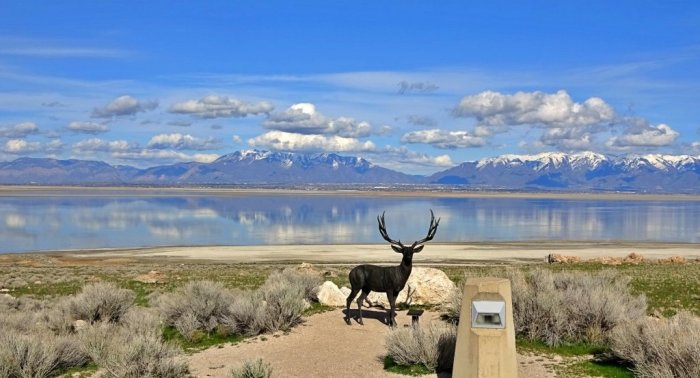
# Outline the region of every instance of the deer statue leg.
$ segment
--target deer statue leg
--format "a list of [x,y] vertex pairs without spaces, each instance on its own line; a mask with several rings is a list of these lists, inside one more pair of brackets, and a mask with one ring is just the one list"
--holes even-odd
[[348,325],[350,325],[351,324],[350,319],[350,306],[353,300],[359,291],[359,289],[352,289],[351,292],[347,298],[346,303],[346,315],[345,320]]
[[362,312],[362,303],[366,298],[369,293],[369,290],[365,291],[366,290],[362,290],[362,292],[359,296],[357,300],[359,314],[359,318],[358,323],[362,325],[363,325]]
[[395,319],[394,321],[395,313],[395,308],[396,296],[394,292],[388,291],[387,292],[387,298],[389,302],[390,307],[388,313],[388,320],[387,324],[391,327],[395,327]]

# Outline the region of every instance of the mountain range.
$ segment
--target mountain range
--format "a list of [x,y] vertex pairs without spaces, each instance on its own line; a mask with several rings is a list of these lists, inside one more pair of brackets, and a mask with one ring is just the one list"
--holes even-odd
[[588,152],[572,154],[558,153],[543,153],[535,155],[506,155],[463,163],[455,167],[427,176],[410,175],[381,167],[359,157],[340,156],[335,154],[310,154],[275,152],[253,150],[236,152],[225,155],[210,163],[187,162],[141,169],[123,165],[111,165],[101,161],[71,160],[60,160],[45,158],[21,158],[8,162],[0,162],[0,184],[81,185],[296,185],[304,184],[373,185],[405,184],[446,186],[477,190],[568,191],[582,192],[617,191],[651,193],[700,193],[700,158],[686,155],[645,155],[611,156]]

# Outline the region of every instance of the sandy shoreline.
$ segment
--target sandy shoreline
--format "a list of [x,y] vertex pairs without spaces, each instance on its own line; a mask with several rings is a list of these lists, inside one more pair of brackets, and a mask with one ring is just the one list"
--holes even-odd
[[[32,253],[48,254],[73,259],[107,259],[122,258],[138,260],[142,259],[204,261],[217,261],[231,263],[309,262],[339,264],[363,262],[380,263],[395,263],[400,257],[389,248],[387,244],[353,244],[351,245],[286,245],[163,247],[131,249],[62,251]],[[673,256],[683,256],[690,260],[700,259],[700,244],[605,242],[544,242],[505,243],[442,243],[428,244],[422,252],[414,256],[414,264],[455,264],[522,263],[542,261],[550,252],[587,259],[602,257],[624,257],[633,252],[638,253],[649,259],[667,258]]]
[[399,197],[458,198],[480,198],[549,199],[582,200],[688,201],[700,201],[700,195],[674,194],[605,193],[547,192],[478,191],[468,191],[443,189],[426,187],[425,190],[407,189],[388,190],[379,186],[374,189],[324,189],[320,188],[300,189],[254,188],[237,188],[187,187],[98,187],[62,186],[0,185],[0,197],[51,196],[65,197],[84,196],[214,196],[239,196],[264,195],[297,196],[301,195],[318,196],[375,197]]

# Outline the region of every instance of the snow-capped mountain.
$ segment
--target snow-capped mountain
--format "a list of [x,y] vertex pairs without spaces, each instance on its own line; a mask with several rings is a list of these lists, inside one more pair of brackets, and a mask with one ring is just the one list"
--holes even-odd
[[416,177],[376,166],[362,158],[341,156],[334,154],[309,154],[274,152],[253,150],[251,151],[240,151],[225,155],[208,164],[198,163],[186,163],[147,169],[133,180],[137,183],[182,184],[294,184],[310,183],[325,184],[331,183],[352,184],[387,183],[416,183]]
[[545,153],[534,155],[505,155],[462,164],[427,177],[409,175],[377,166],[364,159],[333,154],[303,154],[248,150],[224,155],[210,163],[188,162],[142,169],[126,166],[113,166],[103,162],[92,161],[21,158],[11,162],[0,162],[0,184],[32,184],[123,185],[224,185],[247,184],[253,185],[272,184],[280,185],[319,184],[440,184],[456,185],[471,190],[503,190],[526,191],[531,190],[591,192],[626,191],[648,193],[689,193],[700,194],[700,157],[684,155],[633,155],[618,157],[586,152],[573,154],[557,153]]
[[608,156],[591,152],[582,152],[577,154],[554,153],[543,153],[535,155],[504,155],[492,158],[487,158],[474,162],[466,162],[456,167],[435,174],[429,177],[429,181],[433,183],[464,185],[482,189],[535,190],[606,191],[661,192],[676,193],[700,193],[700,158],[687,155],[630,155],[622,157]]

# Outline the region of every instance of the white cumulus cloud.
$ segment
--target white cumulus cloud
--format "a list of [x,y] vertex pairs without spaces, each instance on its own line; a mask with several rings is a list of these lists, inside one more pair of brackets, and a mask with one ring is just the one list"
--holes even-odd
[[401,139],[401,143],[408,143],[415,144],[420,143],[433,145],[435,147],[443,149],[470,148],[471,147],[481,147],[487,144],[487,139],[477,136],[465,131],[451,131],[439,129],[429,129],[425,130],[415,131],[404,134]]
[[173,104],[170,108],[171,113],[187,114],[203,118],[243,117],[251,115],[266,114],[273,110],[273,106],[267,102],[251,103],[245,102],[225,96],[211,95],[198,100],[190,100]]
[[140,147],[125,140],[119,140],[109,141],[96,138],[92,138],[90,139],[84,140],[74,143],[72,146],[73,151],[79,153],[109,152],[117,152],[132,151],[137,149]]
[[542,135],[540,139],[543,145],[551,146],[555,146],[563,150],[590,150],[592,147],[591,131],[587,128],[572,128],[554,127],[546,130]]
[[93,111],[92,116],[98,118],[111,118],[117,116],[133,115],[140,112],[143,112],[155,109],[159,104],[155,101],[140,101],[132,96],[125,95],[117,98],[105,106],[100,108],[95,108]]
[[317,111],[315,105],[310,103],[299,103],[291,106],[283,112],[272,114],[261,124],[268,129],[292,133],[303,134],[311,134],[334,135],[342,137],[351,138],[364,137],[370,135],[372,128],[368,122],[358,121],[349,117],[342,117],[334,118],[328,117]]
[[154,149],[165,149],[188,150],[207,150],[216,149],[221,147],[221,142],[214,138],[201,139],[188,134],[173,133],[171,134],[160,134],[151,138],[147,145],[147,148]]
[[665,124],[660,124],[656,126],[651,125],[643,126],[632,126],[622,135],[614,137],[608,140],[607,145],[611,147],[625,148],[630,147],[658,147],[667,146],[673,144],[680,134],[669,126]]
[[93,134],[97,134],[106,132],[110,130],[109,125],[92,122],[76,122],[78,121],[69,123],[67,128],[72,131],[78,133]]
[[15,138],[22,138],[32,134],[36,134],[40,131],[38,127],[34,122],[24,122],[8,127],[0,127],[0,137]]
[[474,95],[464,97],[453,110],[453,114],[458,117],[475,117],[481,126],[541,125],[549,127],[572,127],[594,125],[610,122],[615,119],[615,113],[612,107],[598,97],[592,97],[581,103],[576,103],[564,89],[551,94],[538,91],[532,92],[518,92],[512,95],[491,91],[487,91]]
[[376,150],[376,146],[370,141],[361,142],[357,139],[338,136],[310,135],[291,133],[280,131],[271,131],[256,137],[248,140],[249,146],[281,151],[306,151],[343,152],[363,152]]
[[3,150],[4,152],[12,154],[21,154],[39,151],[41,147],[41,143],[37,142],[29,142],[23,139],[10,139],[5,142]]

